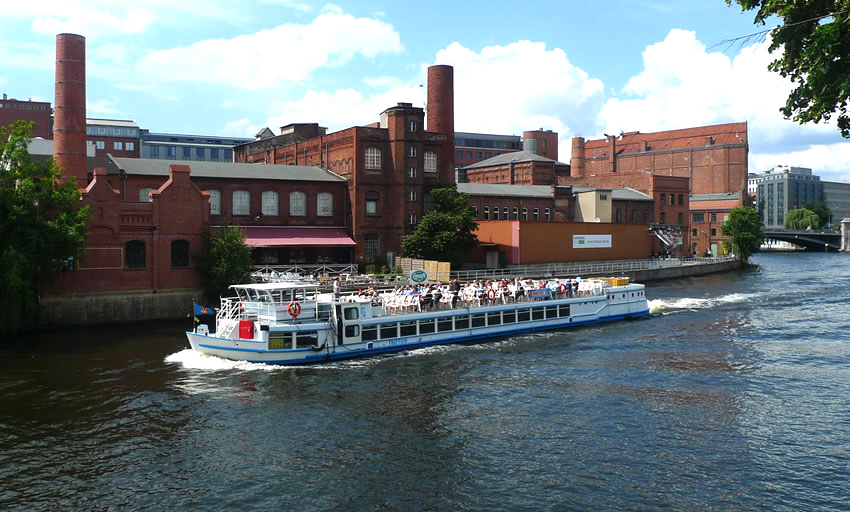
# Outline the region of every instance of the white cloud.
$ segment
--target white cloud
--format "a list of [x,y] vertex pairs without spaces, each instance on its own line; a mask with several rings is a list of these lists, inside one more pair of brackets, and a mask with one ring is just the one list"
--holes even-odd
[[386,76],[381,76],[379,77],[364,77],[362,81],[371,87],[397,87],[402,85],[402,80],[396,77]]
[[349,62],[357,53],[369,58],[386,53],[399,53],[402,49],[399,35],[390,24],[366,18],[357,18],[340,12],[339,8],[331,7],[318,16],[308,25],[287,24],[230,39],[210,39],[197,42],[185,47],[156,51],[145,57],[140,64],[140,70],[163,81],[188,81],[224,84],[244,89],[255,90],[305,80],[316,70],[323,67],[338,66]]
[[604,84],[598,79],[589,77],[588,73],[570,63],[564,51],[557,48],[548,51],[544,43],[520,41],[504,46],[485,47],[479,52],[468,49],[456,42],[437,53],[436,63],[454,65],[455,107],[455,127],[457,131],[479,132],[503,134],[520,134],[524,131],[542,128],[557,131],[562,139],[568,141],[571,136],[595,124],[597,112],[604,98]]
[[[750,150],[750,172],[764,171],[778,164],[811,167],[814,172],[841,173],[840,169],[850,170],[850,154],[846,148],[850,143],[838,143],[840,139],[834,123],[800,125],[785,119],[779,111],[792,88],[790,81],[767,70],[767,66],[775,57],[768,53],[769,41],[745,47],[732,59],[719,52],[708,52],[693,32],[673,28],[662,42],[648,46],[643,54],[644,69],[628,81],[620,97],[610,97],[599,113],[600,129],[596,134],[638,130],[646,132],[747,120]],[[825,148],[832,148],[833,161],[824,158],[827,152]]]
[[425,94],[421,87],[411,85],[392,89],[380,94],[365,96],[353,89],[341,89],[334,92],[309,91],[299,100],[285,102],[272,109],[280,113],[267,119],[265,125],[277,133],[280,127],[290,123],[315,122],[327,127],[330,132],[355,126],[360,126],[378,122],[380,113],[399,102],[407,102],[424,107]]
[[254,124],[247,118],[243,118],[238,120],[227,122],[219,132],[220,135],[238,137],[252,137],[262,128]]
[[48,17],[39,16],[34,19],[31,26],[33,31],[41,34],[52,35],[66,32],[83,34],[88,37],[106,35],[123,35],[136,34],[145,30],[152,24],[154,18],[150,11],[144,8],[137,8],[128,10],[123,18],[104,11],[86,8],[80,8],[68,13],[62,18],[54,16]]
[[121,116],[125,114],[116,107],[117,101],[113,100],[100,99],[95,101],[87,101],[86,110],[87,115],[93,115]]

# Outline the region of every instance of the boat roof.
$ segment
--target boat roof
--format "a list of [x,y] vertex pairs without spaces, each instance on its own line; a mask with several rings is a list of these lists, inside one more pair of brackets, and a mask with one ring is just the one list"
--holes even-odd
[[236,289],[270,290],[284,289],[305,288],[318,288],[318,284],[298,281],[288,281],[284,282],[256,283],[232,285],[229,288]]

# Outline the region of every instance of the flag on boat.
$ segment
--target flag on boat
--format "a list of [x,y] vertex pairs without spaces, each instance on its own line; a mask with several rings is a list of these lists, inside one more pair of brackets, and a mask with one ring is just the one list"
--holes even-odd
[[194,315],[209,315],[214,313],[214,312],[213,308],[211,308],[195,303],[194,306]]

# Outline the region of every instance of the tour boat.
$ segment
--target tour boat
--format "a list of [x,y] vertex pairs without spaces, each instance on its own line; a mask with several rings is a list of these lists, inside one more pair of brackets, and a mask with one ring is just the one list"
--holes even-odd
[[541,283],[484,288],[465,287],[459,292],[444,290],[439,301],[425,301],[421,295],[386,292],[371,297],[343,296],[320,292],[318,284],[306,282],[277,282],[231,285],[235,296],[221,299],[221,306],[216,313],[214,333],[207,324],[200,324],[186,335],[193,349],[202,353],[232,360],[284,365],[310,364],[405,350],[428,346],[609,321],[645,317],[650,314],[643,284],[630,283],[624,278],[584,279],[580,280],[547,280]]

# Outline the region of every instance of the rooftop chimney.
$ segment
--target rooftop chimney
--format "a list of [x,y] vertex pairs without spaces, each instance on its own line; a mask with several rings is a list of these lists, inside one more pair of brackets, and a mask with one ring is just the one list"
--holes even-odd
[[58,166],[63,169],[65,178],[75,177],[79,188],[85,188],[87,184],[86,129],[85,59],[85,37],[74,34],[57,34],[56,39],[55,103],[54,114],[54,158]]

